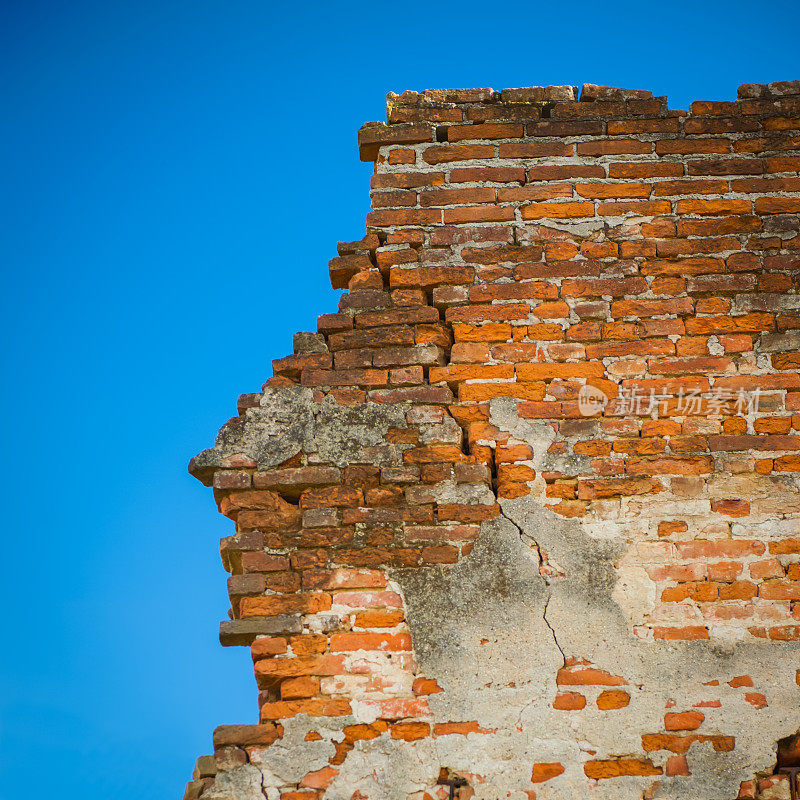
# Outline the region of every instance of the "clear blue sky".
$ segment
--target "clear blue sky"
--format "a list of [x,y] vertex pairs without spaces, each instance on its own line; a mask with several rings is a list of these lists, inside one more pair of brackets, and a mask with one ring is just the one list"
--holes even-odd
[[0,675],[0,800],[180,798],[196,756],[210,751],[215,724],[256,721],[256,692],[247,648],[220,649],[216,631],[229,606],[216,541],[232,529],[216,512],[210,492],[186,474],[186,463],[234,412],[237,394],[257,390],[270,373],[270,359],[289,354],[294,330],[314,330],[316,315],[336,309],[326,270],[337,240],[363,236],[370,167],[357,161],[356,130],[363,121],[384,118],[386,91],[411,88],[599,83],[654,90],[680,109],[693,99],[733,99],[738,83],[800,78],[796,2],[548,3],[295,3],[140,0],[133,2],[6,0],[0,11],[0,263],[5,273],[1,302],[4,543],[0,583],[4,613]]

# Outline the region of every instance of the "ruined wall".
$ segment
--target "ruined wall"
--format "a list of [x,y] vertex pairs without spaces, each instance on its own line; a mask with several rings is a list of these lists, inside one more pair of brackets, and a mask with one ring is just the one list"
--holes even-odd
[[532,800],[789,797],[786,776],[774,776],[777,742],[800,728],[800,293],[800,82],[742,86],[736,102],[695,102],[690,111],[672,110],[648,92],[584,85],[579,101],[574,87],[408,92],[388,97],[388,124],[369,123],[358,133],[362,160],[375,160],[366,238],[340,247],[329,268],[333,287],[344,290],[338,312],[321,315],[317,332],[296,334],[294,354],[278,360],[261,393],[241,396],[238,414],[190,465],[237,527],[220,545],[229,580],[231,619],[221,624],[221,643],[251,647],[259,693],[260,724],[221,726],[214,734],[215,757],[201,757],[186,797],[208,800],[427,800],[447,797],[455,781],[459,798]]

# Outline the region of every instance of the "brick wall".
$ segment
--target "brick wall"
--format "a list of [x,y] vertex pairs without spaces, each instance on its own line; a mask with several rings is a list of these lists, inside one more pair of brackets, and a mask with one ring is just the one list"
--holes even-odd
[[[222,644],[250,644],[259,691],[260,723],[217,728],[214,758],[201,758],[186,797],[311,799],[448,798],[450,779],[464,780],[457,797],[497,798],[788,797],[787,777],[774,774],[777,742],[799,729],[800,596],[800,81],[741,86],[736,102],[694,102],[689,111],[673,110],[649,92],[588,85],[514,89],[433,90],[388,95],[388,124],[367,123],[358,134],[361,159],[375,162],[366,237],[340,246],[329,267],[333,288],[344,290],[338,312],[320,315],[317,332],[297,334],[294,354],[278,360],[261,393],[241,396],[238,414],[191,466],[237,529],[220,544],[231,596],[231,619],[221,625]],[[468,671],[474,662],[490,677],[485,686]]]

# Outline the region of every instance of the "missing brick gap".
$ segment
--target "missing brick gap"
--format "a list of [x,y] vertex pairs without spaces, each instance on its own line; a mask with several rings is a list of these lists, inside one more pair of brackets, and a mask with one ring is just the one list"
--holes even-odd
[[553,102],[548,102],[543,104],[541,108],[541,118],[546,119],[551,118],[551,112],[554,107],[555,103]]
[[461,789],[468,786],[468,781],[463,777],[451,774],[450,770],[446,767],[442,767],[437,781],[438,785],[449,786],[449,795],[448,800],[460,800],[461,794]]
[[437,126],[435,132],[436,138],[436,142],[441,143],[448,142],[448,126]]
[[789,783],[791,800],[798,800],[798,775],[800,775],[800,730],[797,733],[779,740],[777,744],[777,755],[776,764],[773,774],[777,776],[787,776]]
[[[492,457],[489,465],[490,471],[491,487],[496,499],[498,499],[498,468],[496,460],[496,454],[494,449],[492,449]],[[465,434],[466,436],[466,429]]]

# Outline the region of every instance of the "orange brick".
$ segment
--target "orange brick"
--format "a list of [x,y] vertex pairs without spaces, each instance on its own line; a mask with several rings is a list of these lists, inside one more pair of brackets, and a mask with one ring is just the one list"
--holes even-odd
[[323,593],[289,596],[244,597],[240,602],[240,614],[243,618],[257,616],[270,616],[279,614],[316,613],[328,610],[331,606],[331,596]]
[[441,213],[445,225],[455,224],[489,222],[509,222],[514,220],[514,207],[478,206],[463,206],[455,208],[446,208]]
[[662,768],[654,766],[650,759],[629,759],[593,760],[587,761],[584,766],[584,771],[587,777],[596,780],[621,777],[622,776],[652,776],[662,774]]
[[755,212],[758,214],[795,214],[800,213],[800,198],[786,198],[764,197],[755,199]]
[[254,661],[256,661],[267,656],[274,655],[280,655],[287,652],[288,647],[286,639],[278,637],[263,637],[255,639],[251,646],[251,655]]
[[361,650],[386,651],[406,651],[411,650],[411,639],[409,634],[405,633],[392,634],[361,632],[353,632],[351,633],[337,633],[332,635],[330,641],[331,652],[347,652]]
[[514,365],[454,365],[444,367],[431,367],[429,371],[429,383],[436,383],[442,381],[454,382],[472,380],[509,379],[514,377]]
[[564,773],[564,766],[556,762],[548,762],[544,763],[534,763],[532,770],[531,783],[542,783],[547,781]]
[[495,731],[481,728],[477,722],[473,721],[469,722],[460,722],[434,723],[434,736],[449,735],[467,735],[471,733],[490,733]]
[[614,162],[609,165],[609,178],[638,178],[671,177],[683,175],[684,168],[681,163],[655,162]]
[[557,710],[580,710],[584,708],[586,704],[586,699],[582,694],[575,692],[557,693],[553,703],[553,708]]
[[759,585],[758,590],[759,597],[768,600],[800,600],[800,582],[795,582],[776,580],[770,580]]
[[677,214],[689,214],[721,216],[727,214],[747,214],[752,213],[752,201],[741,199],[707,200],[697,199],[684,199],[677,202]]
[[556,681],[558,685],[587,685],[616,686],[625,685],[628,683],[621,677],[612,675],[605,671],[589,667],[579,667],[577,668],[563,668],[558,671]]
[[466,283],[471,284],[474,278],[474,268],[457,266],[425,266],[408,268],[396,267],[390,268],[390,287],[395,288],[427,288],[442,285],[454,285]]
[[368,611],[359,613],[355,616],[354,625],[361,628],[387,628],[394,627],[404,620],[404,613],[401,611]]
[[601,692],[597,699],[597,705],[600,710],[613,710],[625,707],[630,703],[630,696],[627,692],[616,690],[608,690]]
[[702,626],[665,627],[657,625],[654,629],[654,638],[659,639],[676,641],[683,640],[696,640],[709,638],[708,629]]
[[528,205],[521,208],[520,212],[523,219],[549,219],[582,218],[593,217],[595,213],[594,204],[586,202],[572,202],[550,203],[545,202]]
[[670,214],[672,209],[671,203],[667,201],[631,201],[627,202],[602,202],[598,204],[597,212],[598,216],[618,216],[628,214],[633,214],[645,216],[654,216]]
[[[318,770],[308,774],[300,781],[300,786],[316,789],[326,789],[340,771],[330,766],[326,766]],[[280,796],[283,799],[285,795]]]
[[454,336],[456,341],[473,342],[498,342],[505,341],[511,338],[512,326],[506,323],[489,323],[482,325],[453,324],[453,328]]
[[346,726],[343,730],[345,741],[352,743],[356,741],[364,741],[373,739],[378,737],[389,728],[389,724],[383,720],[378,720],[369,724],[361,724]]
[[311,698],[318,694],[320,687],[319,680],[306,676],[291,678],[282,682],[280,686],[281,699],[286,700],[290,699]]
[[[594,362],[586,362],[582,363],[526,363],[518,364],[516,368],[517,377],[521,380],[530,381],[577,378],[602,378],[605,374],[603,364]],[[492,352],[495,358],[503,358],[503,354],[509,352],[495,347]]]
[[658,536],[669,536],[675,533],[685,532],[688,528],[687,523],[678,521],[673,522],[663,521],[658,524]]
[[407,741],[416,741],[430,736],[431,732],[431,727],[429,723],[417,722],[400,722],[392,725],[390,731],[391,738]]
[[747,516],[750,512],[750,506],[749,502],[742,500],[722,500],[718,501],[712,501],[712,511],[736,518]]
[[646,198],[650,196],[651,188],[649,184],[630,182],[620,183],[579,183],[575,185],[576,192],[579,196],[592,199],[623,198]]
[[688,776],[691,774],[688,767],[688,763],[685,755],[675,755],[668,758],[666,763],[665,770],[667,776]]
[[665,729],[669,731],[686,730],[694,730],[700,727],[705,718],[701,712],[693,711],[682,712],[666,713],[664,719]]
[[329,699],[325,700],[315,699],[300,699],[265,703],[261,706],[260,717],[262,722],[288,718],[300,714],[305,714],[309,716],[345,716],[351,714],[351,709],[349,701],[341,699]]
[[415,695],[428,695],[440,693],[444,690],[438,685],[435,679],[423,678],[415,678],[413,685],[413,691]]
[[[757,708],[763,708],[768,705],[766,697],[763,693],[753,692],[746,692],[744,696],[746,701],[747,702]],[[796,638],[796,636],[792,638]]]
[[586,500],[656,493],[663,490],[662,484],[655,479],[642,477],[643,478],[597,479],[583,480],[579,481],[578,498]]

